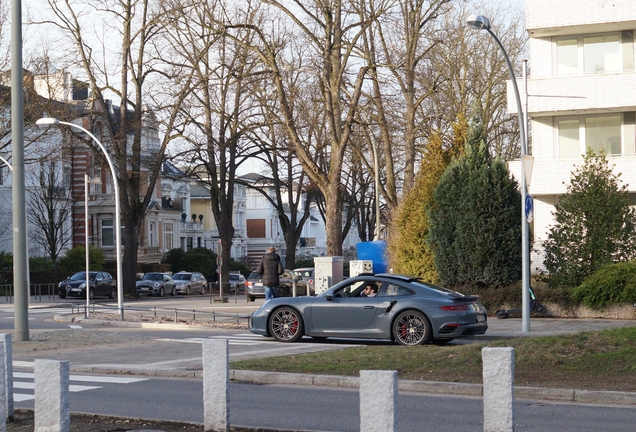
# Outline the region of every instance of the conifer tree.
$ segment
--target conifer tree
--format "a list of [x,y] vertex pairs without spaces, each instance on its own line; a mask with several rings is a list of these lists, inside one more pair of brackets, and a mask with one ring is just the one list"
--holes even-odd
[[636,257],[636,239],[634,232],[636,225],[636,212],[630,205],[626,184],[620,185],[620,173],[614,173],[604,154],[594,155],[589,149],[582,165],[573,170],[566,194],[561,197],[555,206],[555,224],[550,229],[547,239],[544,244],[545,254],[544,265],[549,274],[548,280],[551,287],[560,286],[575,287],[582,283],[584,279],[606,264],[630,260]]
[[464,144],[466,140],[467,122],[465,118],[460,118],[453,126],[453,142],[445,145],[442,138],[438,133],[432,136],[427,145],[414,186],[401,202],[392,221],[391,234],[388,244],[388,249],[390,256],[390,265],[396,273],[418,276],[429,282],[436,283],[438,279],[432,253],[426,242],[429,229],[428,217],[426,209],[433,199],[433,194],[441,176],[452,159],[463,153]]
[[435,257],[435,264],[441,283],[450,287],[475,286],[503,286],[519,280],[521,276],[521,200],[517,181],[512,178],[505,163],[499,158],[493,159],[489,153],[483,126],[478,123],[472,126],[466,146],[466,154],[448,167],[435,190],[433,203],[429,209],[429,231],[428,242]]

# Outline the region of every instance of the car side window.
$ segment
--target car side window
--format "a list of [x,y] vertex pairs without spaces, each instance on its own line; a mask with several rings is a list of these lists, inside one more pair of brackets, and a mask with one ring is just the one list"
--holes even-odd
[[98,273],[96,276],[96,281],[102,281],[103,279],[103,275],[102,273]]
[[405,287],[393,284],[386,284],[380,292],[379,296],[385,296],[389,297],[396,296],[405,296],[413,294],[413,291]]

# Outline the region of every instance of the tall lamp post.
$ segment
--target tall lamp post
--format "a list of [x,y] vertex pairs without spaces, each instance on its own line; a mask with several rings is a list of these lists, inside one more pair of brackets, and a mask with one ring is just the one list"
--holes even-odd
[[512,82],[517,107],[521,144],[521,174],[522,228],[522,332],[530,332],[530,280],[529,257],[530,246],[529,241],[529,227],[526,218],[526,203],[527,187],[524,169],[524,157],[527,156],[527,142],[523,112],[516,78],[509,58],[505,49],[500,41],[490,27],[490,21],[484,16],[479,15],[468,18],[467,22],[468,26],[477,30],[486,30],[494,39],[503,53],[509,72]]
[[[122,273],[121,246],[121,224],[120,201],[119,185],[114,165],[111,158],[103,145],[91,132],[79,125],[72,123],[61,121],[55,118],[41,118],[36,121],[36,125],[65,125],[80,130],[88,135],[99,147],[103,153],[109,165],[113,181],[115,197],[115,243],[117,274],[117,288],[118,308],[119,314],[123,316],[123,296]],[[87,298],[89,289],[87,285]]]

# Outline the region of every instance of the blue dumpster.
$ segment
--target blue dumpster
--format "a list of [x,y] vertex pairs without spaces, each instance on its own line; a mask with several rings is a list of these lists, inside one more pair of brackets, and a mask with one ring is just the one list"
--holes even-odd
[[386,241],[382,240],[376,240],[378,241],[360,242],[356,244],[358,260],[370,260],[373,264],[373,273],[387,273],[386,247],[387,247]]

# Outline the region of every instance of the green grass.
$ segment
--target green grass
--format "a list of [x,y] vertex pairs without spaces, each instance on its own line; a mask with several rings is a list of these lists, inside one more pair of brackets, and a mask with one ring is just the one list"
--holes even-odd
[[358,376],[360,370],[397,370],[399,379],[415,380],[482,383],[481,349],[485,347],[513,347],[515,351],[515,381],[517,385],[598,390],[636,391],[636,327],[601,331],[559,336],[520,338],[484,343],[474,343],[462,345],[403,347],[395,345],[387,346],[367,346],[308,354],[231,362],[231,368],[239,369],[301,373]]

